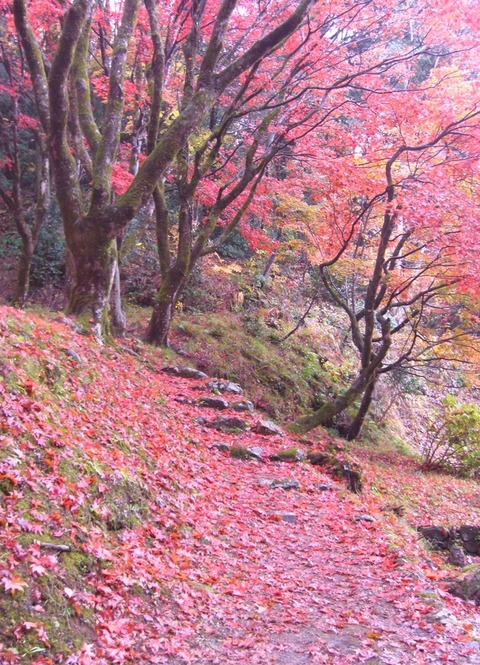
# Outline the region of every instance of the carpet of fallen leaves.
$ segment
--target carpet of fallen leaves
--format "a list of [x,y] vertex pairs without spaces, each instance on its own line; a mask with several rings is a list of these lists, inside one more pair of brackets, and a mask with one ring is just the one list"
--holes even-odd
[[[452,573],[441,559],[424,548],[411,526],[426,523],[474,522],[478,513],[479,494],[474,484],[439,476],[422,476],[415,464],[365,453],[362,458],[368,484],[364,493],[358,497],[308,463],[269,462],[268,455],[300,444],[290,435],[261,436],[250,431],[223,434],[196,422],[200,416],[212,421],[219,413],[196,405],[200,396],[209,394],[205,381],[183,379],[163,374],[161,353],[129,340],[123,347],[97,345],[62,323],[0,307],[0,609],[0,663],[34,663],[38,665],[183,664],[369,664],[480,663],[480,620],[473,604],[450,597],[441,584]],[[214,446],[218,443],[261,447],[265,461],[236,459]],[[289,491],[269,486],[272,479],[296,479],[300,488]],[[403,519],[381,508],[399,501],[406,507]],[[252,425],[260,418],[256,412],[245,418]],[[369,514],[374,522],[356,519]]]

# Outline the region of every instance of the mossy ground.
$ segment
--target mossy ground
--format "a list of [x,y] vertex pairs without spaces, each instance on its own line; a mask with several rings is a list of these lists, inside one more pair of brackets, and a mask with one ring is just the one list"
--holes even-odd
[[[309,410],[315,406],[321,395],[332,394],[341,389],[351,372],[349,368],[326,362],[322,354],[322,342],[316,338],[315,330],[307,326],[291,339],[281,342],[284,331],[269,327],[265,322],[266,310],[262,308],[259,313],[231,312],[189,312],[187,317],[181,313],[177,315],[172,326],[171,347],[168,351],[169,360],[178,364],[192,364],[208,374],[240,383],[255,403],[273,417],[284,420],[290,419]],[[148,309],[130,307],[128,312],[132,327],[139,330],[142,321],[148,320]],[[286,331],[290,323],[282,324]]]
[[[101,365],[87,357],[88,344],[78,351],[83,360],[79,364],[66,353],[67,348],[76,348],[77,338],[46,318],[41,321],[31,314],[18,314],[2,316],[0,323],[0,390],[16,408],[8,407],[0,413],[0,522],[5,538],[0,545],[0,615],[0,641],[9,654],[26,664],[55,655],[55,662],[61,662],[83,645],[95,640],[98,619],[92,602],[99,576],[109,566],[108,559],[99,559],[85,545],[90,534],[95,531],[113,548],[123,532],[133,530],[147,518],[152,495],[139,476],[112,469],[110,462],[88,452],[88,448],[75,444],[75,432],[62,423],[61,414],[73,410],[88,421],[90,410],[87,400],[78,398],[96,390],[102,374]],[[110,436],[109,445],[120,455],[131,455],[133,432]],[[5,582],[11,575],[21,580],[25,588],[9,589]],[[31,568],[39,561],[47,561],[52,567]],[[15,543],[15,568],[8,550]]]

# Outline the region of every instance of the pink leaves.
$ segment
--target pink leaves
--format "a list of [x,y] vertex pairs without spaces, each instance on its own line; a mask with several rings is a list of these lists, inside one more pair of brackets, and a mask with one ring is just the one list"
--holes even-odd
[[[18,635],[36,637],[40,648],[46,648],[40,620],[51,610],[41,596],[42,585],[53,583],[72,618],[81,623],[94,614],[95,624],[82,647],[67,658],[68,665],[125,665],[132,662],[159,665],[177,660],[194,663],[267,663],[284,653],[293,659],[299,654],[334,665],[401,649],[410,662],[421,662],[426,652],[439,662],[446,653],[453,659],[469,647],[460,641],[472,633],[469,607],[440,590],[438,597],[459,620],[457,628],[429,623],[430,605],[420,594],[442,582],[444,574],[430,554],[428,566],[416,539],[391,513],[382,512],[383,498],[411,493],[405,514],[445,514],[448,505],[471,516],[476,502],[461,483],[444,484],[444,499],[432,492],[432,481],[418,474],[412,461],[395,468],[391,459],[361,460],[366,477],[375,483],[376,492],[352,497],[317,467],[268,461],[270,453],[300,445],[290,436],[268,438],[249,431],[222,435],[222,441],[263,448],[265,462],[236,460],[212,446],[220,436],[193,421],[204,412],[196,405],[203,382],[190,382],[151,371],[126,354],[119,361],[79,337],[75,343],[86,364],[71,371],[68,396],[62,404],[50,399],[36,380],[32,387],[42,410],[25,413],[17,396],[5,392],[8,431],[0,441],[11,452],[2,461],[1,473],[13,480],[0,512],[0,541],[8,559],[0,573],[0,593],[14,602],[29,602],[34,610],[18,628]],[[141,517],[115,531],[105,524],[122,507],[111,487],[126,487],[127,507],[142,503]],[[66,543],[71,550],[54,552],[37,545],[22,546],[22,537],[43,528],[42,542]],[[298,489],[271,488],[270,481],[287,477],[298,482]],[[376,518],[372,524],[355,523],[355,517],[366,512]],[[45,338],[42,354],[55,357],[55,345]],[[326,635],[325,644],[309,639],[309,630]],[[295,515],[295,523],[288,523],[274,516],[281,512]],[[80,386],[91,396],[88,400],[72,398]],[[8,312],[18,322],[29,320],[29,314]],[[58,326],[55,331],[70,346],[69,333]],[[34,428],[48,432],[45,437],[25,435]],[[394,528],[397,540],[393,552],[389,537]],[[179,392],[189,398],[183,403],[174,401]],[[319,491],[318,484],[328,483],[330,491]],[[36,319],[38,335],[46,325]],[[61,450],[51,441],[64,440]],[[159,361],[152,353],[151,366]],[[101,376],[93,370],[101,364]],[[72,575],[72,562],[79,565]]]
[[54,555],[42,554],[38,551],[39,552],[35,551],[34,555],[30,557],[29,571],[36,577],[44,575],[49,571],[54,570],[58,565],[58,558]]
[[14,574],[6,575],[0,579],[0,583],[1,583],[4,589],[12,595],[14,595],[19,592],[23,592],[28,587],[28,583],[19,576]]
[[36,633],[37,637],[45,646],[50,647],[50,642],[45,627],[43,623],[35,622],[25,621],[17,627],[14,633],[15,636],[19,641],[25,632],[32,631]]

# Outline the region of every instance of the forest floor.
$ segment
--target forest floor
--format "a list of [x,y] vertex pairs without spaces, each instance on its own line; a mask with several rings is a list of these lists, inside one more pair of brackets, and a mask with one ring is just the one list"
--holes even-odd
[[[323,451],[333,440],[321,431],[304,440],[284,432],[265,437],[251,428],[265,416],[258,412],[245,415],[229,409],[219,412],[199,405],[199,398],[212,395],[205,379],[189,379],[164,374],[162,353],[131,340],[119,346],[99,346],[61,322],[5,307],[0,309],[0,634],[0,663],[33,663],[37,665],[184,664],[364,664],[480,663],[480,616],[474,604],[454,598],[446,591],[445,580],[459,573],[426,547],[414,527],[432,523],[446,526],[477,523],[480,498],[477,482],[433,474],[423,474],[417,461],[398,454],[388,443],[376,450],[350,445],[345,453],[363,467],[364,493],[354,494],[321,467],[302,462],[270,461],[269,456],[282,450]],[[244,418],[248,428],[222,433],[209,426],[212,420],[226,416]],[[292,490],[275,487],[275,481],[291,481]],[[257,458],[245,457],[245,450],[253,446]],[[389,508],[402,506],[401,517]],[[230,404],[240,398],[225,394]]]

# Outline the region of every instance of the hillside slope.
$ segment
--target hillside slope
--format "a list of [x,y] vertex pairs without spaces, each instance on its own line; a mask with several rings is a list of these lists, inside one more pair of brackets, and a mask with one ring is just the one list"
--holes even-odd
[[[0,663],[91,665],[154,663],[175,664],[274,663],[292,665],[315,663],[478,663],[480,623],[473,605],[450,597],[442,588],[442,580],[452,574],[439,557],[426,551],[409,524],[444,517],[449,503],[456,519],[473,520],[480,506],[475,484],[432,476],[424,485],[413,462],[391,469],[399,461],[362,453],[367,470],[365,491],[360,497],[347,491],[343,482],[332,480],[320,467],[301,462],[271,461],[268,456],[281,450],[323,450],[329,441],[319,434],[303,442],[282,433],[266,436],[251,430],[262,415],[200,407],[199,398],[212,395],[204,379],[187,379],[163,373],[161,352],[140,345],[100,347],[64,324],[8,308],[0,308]],[[208,427],[210,421],[225,415],[246,420],[247,428],[224,433]],[[405,519],[383,509],[387,500],[406,503]],[[239,398],[226,394],[230,405]]]

